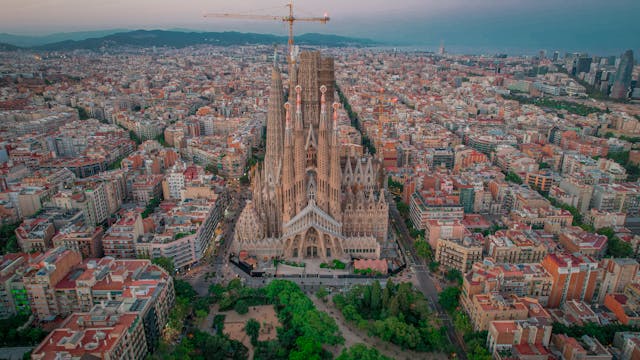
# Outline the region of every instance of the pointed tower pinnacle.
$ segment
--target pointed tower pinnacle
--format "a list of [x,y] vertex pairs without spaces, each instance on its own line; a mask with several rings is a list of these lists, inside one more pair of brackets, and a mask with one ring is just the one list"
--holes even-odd
[[326,95],[327,87],[323,85],[320,87],[321,97],[321,113],[324,114],[326,113]]
[[281,75],[277,67],[274,66],[272,70],[272,78],[269,96],[267,119],[267,128],[265,162],[265,175],[264,180],[269,184],[274,184],[279,183],[279,174],[278,172],[281,167],[283,148],[283,139],[284,131],[283,126],[284,120],[284,110],[283,105],[284,99]]
[[290,110],[291,104],[288,102],[287,101],[284,105],[285,111],[286,109],[286,114],[285,119],[286,117],[286,123],[285,130],[290,130],[291,128],[291,117]]
[[295,87],[296,95],[296,115],[294,129],[294,164],[295,186],[296,210],[296,214],[304,208],[306,200],[306,187],[304,183],[305,181],[306,167],[306,159],[304,131],[302,115],[301,96],[302,89],[299,85]]
[[284,148],[282,179],[283,207],[283,222],[286,223],[294,216],[295,206],[295,193],[294,160],[294,144],[293,133],[291,123],[291,105],[288,101],[284,107],[286,111],[285,141]]
[[330,172],[329,189],[330,187],[329,199],[330,215],[338,221],[342,221],[341,204],[341,189],[342,181],[341,177],[342,173],[340,166],[340,144],[338,134],[337,118],[338,118],[337,112],[340,106],[338,103],[333,103],[333,132],[331,141],[330,168]]
[[338,125],[337,127],[338,121],[338,115],[337,111],[340,107],[340,104],[338,103],[334,103],[333,106],[334,109],[333,114],[333,130],[336,131],[337,131]]
[[326,106],[326,97],[327,87],[323,85],[320,88],[321,96],[320,123],[319,121],[318,138],[317,165],[317,204],[325,212],[329,213],[329,181],[330,144],[329,129],[329,121]]

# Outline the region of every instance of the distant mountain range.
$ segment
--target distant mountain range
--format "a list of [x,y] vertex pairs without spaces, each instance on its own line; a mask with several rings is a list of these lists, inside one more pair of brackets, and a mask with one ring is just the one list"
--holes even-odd
[[110,30],[87,31],[77,32],[73,32],[57,33],[40,36],[34,36],[16,35],[4,33],[0,33],[0,43],[4,43],[14,45],[20,47],[30,47],[42,45],[69,40],[75,40],[77,41],[89,38],[94,38],[106,36],[116,33],[129,31],[126,29],[112,29]]
[[18,47],[10,44],[0,42],[0,51],[14,51],[19,49]]
[[[264,44],[285,43],[288,39],[283,36],[253,33],[227,32],[194,32],[155,30],[137,30],[133,31],[117,32],[95,37],[81,37],[100,32],[76,33],[66,33],[67,38],[53,42],[43,43],[38,39],[48,39],[59,38],[65,34],[50,35],[42,38],[30,37],[24,37],[6,34],[0,34],[0,49],[9,50],[17,50],[16,45],[21,44],[20,48],[31,50],[43,50],[50,51],[83,49],[90,50],[97,50],[124,46],[139,47],[160,47],[164,46],[178,48],[204,44],[225,46],[232,45]],[[376,42],[368,39],[353,38],[333,35],[310,33],[301,35],[296,37],[296,43],[302,45],[338,47],[347,46],[360,46],[364,47],[380,45]],[[29,43],[34,45],[24,45]]]

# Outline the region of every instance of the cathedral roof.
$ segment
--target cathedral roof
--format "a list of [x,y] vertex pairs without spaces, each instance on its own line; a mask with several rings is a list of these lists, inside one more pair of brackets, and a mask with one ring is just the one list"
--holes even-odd
[[240,215],[237,222],[235,232],[236,230],[236,240],[243,242],[247,242],[257,240],[264,238],[264,234],[263,225],[254,206],[253,202],[248,201]]
[[[287,223],[282,228],[287,229],[285,232],[285,237],[289,233],[296,232],[296,233],[305,231],[310,227],[314,227],[325,232],[330,233],[337,236],[341,236],[340,232],[341,224],[317,206],[314,201],[310,201],[309,204]],[[319,218],[313,218],[315,214]]]

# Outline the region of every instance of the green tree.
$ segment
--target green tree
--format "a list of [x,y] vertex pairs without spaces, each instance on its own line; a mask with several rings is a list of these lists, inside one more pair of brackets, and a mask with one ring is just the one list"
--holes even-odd
[[85,120],[89,119],[89,115],[85,109],[85,108],[78,106],[75,107],[75,108],[78,112],[79,120]]
[[446,345],[446,333],[433,327],[429,303],[421,292],[414,289],[411,283],[403,283],[396,285],[389,281],[383,289],[377,282],[370,285],[357,285],[350,288],[346,293],[334,295],[333,299],[337,308],[341,310],[346,320],[356,324],[360,329],[368,331],[370,335],[375,336],[403,347],[421,351],[443,350]]
[[302,336],[296,339],[296,348],[291,352],[289,356],[289,360],[320,360],[323,358],[319,355],[323,353],[322,347],[322,343],[317,341],[314,339],[307,336]]
[[392,294],[393,293],[391,288],[389,287],[389,283],[392,281],[389,279],[386,286],[385,287],[382,291],[381,299],[382,303],[382,306],[385,308],[389,306],[389,304]]
[[394,297],[390,300],[388,310],[389,315],[393,316],[397,316],[400,312],[400,307],[399,302],[397,297]]
[[197,297],[197,293],[189,283],[183,280],[177,279],[174,282],[174,287],[177,298],[182,298],[186,299],[188,303],[192,303]]
[[252,345],[255,346],[257,345],[259,335],[260,327],[260,323],[254,319],[252,318],[247,321],[245,325],[244,330],[249,337]]
[[3,224],[0,228],[0,253],[6,254],[7,253],[18,252],[18,247],[17,237],[15,231],[19,226],[21,222],[17,222],[12,224]]
[[327,296],[329,295],[329,293],[325,287],[321,285],[318,289],[316,293],[316,297],[324,302],[328,301],[327,300]]
[[559,323],[553,323],[552,330],[553,334],[566,334],[572,337],[579,338],[585,335],[596,338],[601,343],[606,346],[610,346],[613,342],[614,336],[617,332],[623,332],[627,331],[636,332],[640,331],[640,329],[636,326],[632,326],[616,323],[612,323],[605,325],[590,322],[585,324],[582,326],[575,325],[569,326]]
[[144,211],[140,214],[142,218],[147,218],[149,215],[153,213],[155,209],[159,206],[160,202],[160,200],[156,198],[152,198],[146,206]]
[[424,238],[420,237],[414,242],[414,245],[416,249],[416,254],[422,258],[425,259],[431,259],[432,257],[432,249],[429,243],[424,240]]
[[431,261],[428,266],[429,266],[429,270],[434,273],[438,271],[440,264],[439,262],[435,261]]
[[242,315],[247,313],[249,309],[248,310],[248,306],[245,300],[238,300],[234,306],[234,309],[237,313]]
[[173,261],[173,259],[166,257],[159,257],[152,259],[152,263],[162,268],[169,273],[172,277],[175,273],[175,269]]
[[132,141],[133,141],[138,145],[139,145],[143,142],[142,141],[134,131],[130,130],[129,131],[129,136]]
[[634,251],[632,246],[627,242],[620,240],[618,237],[614,237],[608,241],[607,246],[606,255],[616,258],[628,258],[634,256]]
[[454,318],[453,320],[455,329],[463,335],[471,333],[473,330],[473,328],[469,318],[464,312],[457,312],[454,314]]
[[403,218],[407,218],[410,210],[409,205],[401,201],[398,201],[396,204],[398,211]]
[[448,287],[439,293],[438,300],[439,304],[447,311],[450,312],[454,311],[459,305],[459,298],[461,291],[458,287]]
[[373,348],[369,348],[364,344],[358,343],[347,349],[344,349],[340,355],[335,360],[391,360],[391,359],[379,353],[377,349]]
[[444,278],[450,282],[455,282],[459,285],[462,285],[463,279],[462,273],[457,269],[449,269],[446,273]]
[[403,184],[399,182],[393,180],[391,176],[389,176],[388,179],[388,184],[389,188],[397,189],[397,191],[402,192],[403,190]]
[[479,344],[475,344],[474,346],[469,349],[468,348],[468,352],[467,356],[469,360],[492,360],[492,356],[488,351],[486,348]]
[[364,286],[363,288],[362,307],[370,309],[371,307],[371,287],[367,286]]
[[246,175],[242,175],[239,180],[241,185],[248,185],[250,182],[249,177]]
[[370,305],[372,312],[376,314],[380,311],[381,307],[382,299],[382,290],[379,281],[375,280],[377,281],[374,281],[371,287],[371,301]]
[[596,233],[598,234],[607,236],[608,240],[610,240],[614,238],[615,236],[615,230],[610,227],[605,227],[597,230]]
[[519,175],[511,171],[507,173],[505,177],[505,181],[511,182],[517,184],[522,184],[523,182],[523,181]]
[[199,309],[195,311],[195,315],[198,323],[202,323],[204,320],[208,315],[207,311]]
[[205,168],[206,171],[215,174],[213,175],[218,175],[218,168],[216,164],[208,164]]
[[342,313],[345,319],[349,321],[353,321],[361,319],[361,317],[354,305],[350,304],[348,304],[342,309]]

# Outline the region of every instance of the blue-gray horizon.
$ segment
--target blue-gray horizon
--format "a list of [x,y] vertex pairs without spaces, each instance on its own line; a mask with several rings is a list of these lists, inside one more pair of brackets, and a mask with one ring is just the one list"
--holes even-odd
[[[539,0],[535,2],[524,0],[486,0],[481,2],[469,0],[450,0],[446,2],[434,0],[351,0],[345,3],[338,0],[315,1],[301,0],[295,4],[297,13],[302,16],[319,16],[327,12],[332,19],[329,24],[296,24],[296,33],[308,32],[327,33],[372,39],[395,45],[434,46],[443,41],[448,48],[520,49],[530,51],[541,49],[616,54],[626,49],[640,50],[640,24],[637,20],[640,13],[640,0],[616,0],[605,2],[597,0]],[[140,29],[163,29],[182,28],[200,31],[236,31],[286,34],[284,25],[275,22],[255,21],[233,21],[221,19],[205,19],[202,15],[207,12],[230,12],[280,15],[285,13],[284,0],[246,0],[234,3],[218,1],[191,0],[187,4],[169,0],[137,0],[133,2],[118,0],[93,4],[80,0],[7,0],[0,15],[0,32],[23,35],[38,35],[67,32],[101,30],[115,28]]]

